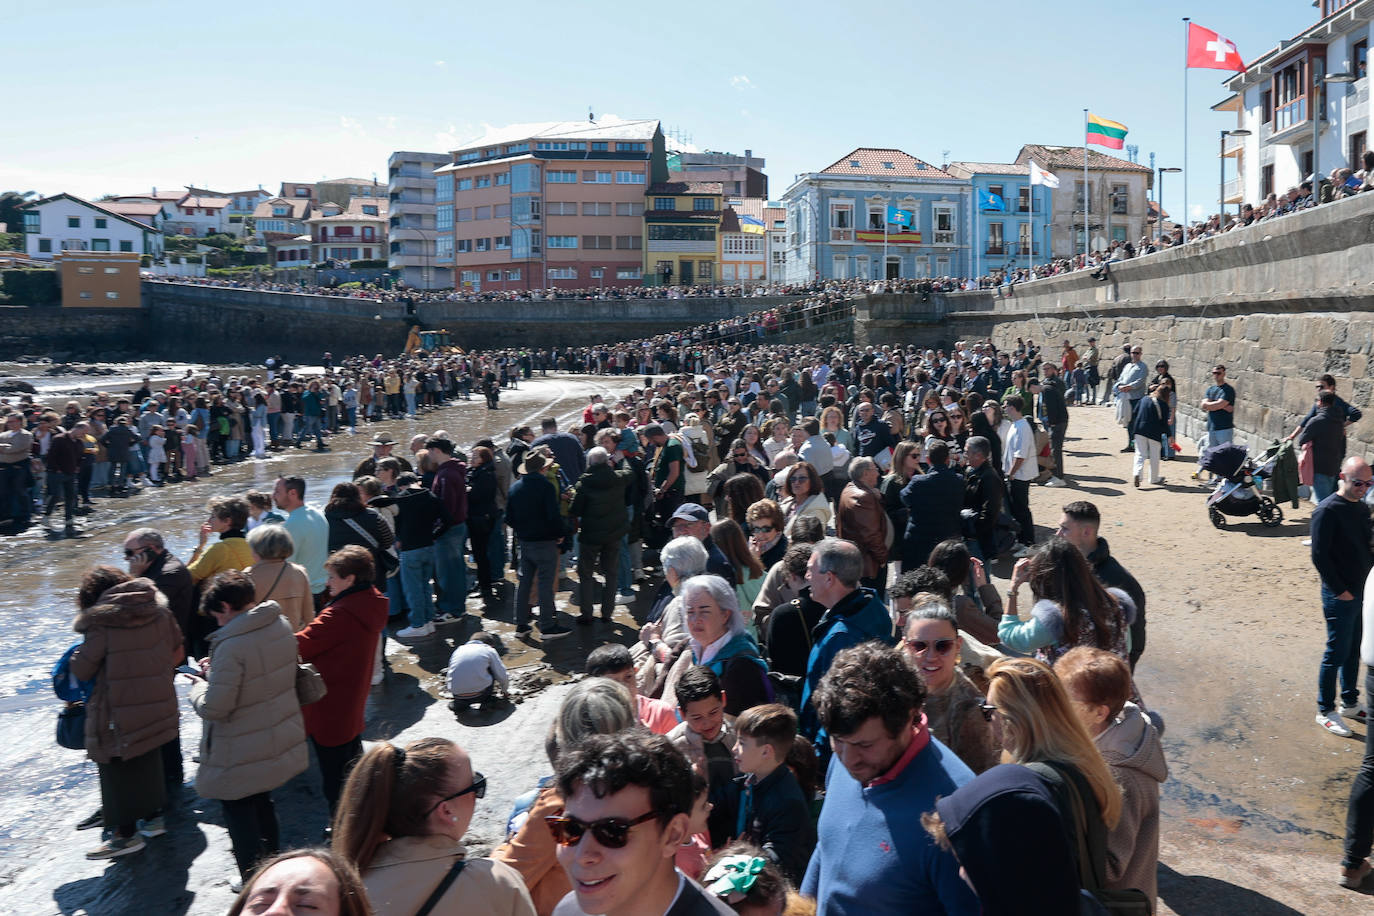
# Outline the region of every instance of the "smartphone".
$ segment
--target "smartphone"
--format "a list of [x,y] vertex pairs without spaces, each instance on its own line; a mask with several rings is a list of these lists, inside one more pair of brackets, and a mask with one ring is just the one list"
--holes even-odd
[[177,672],[193,676],[199,678],[204,678],[204,674],[199,669],[187,664],[182,664],[176,668]]

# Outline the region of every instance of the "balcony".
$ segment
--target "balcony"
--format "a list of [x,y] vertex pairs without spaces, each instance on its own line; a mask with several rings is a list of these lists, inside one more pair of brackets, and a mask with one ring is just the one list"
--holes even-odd
[[956,233],[953,231],[938,231],[932,232],[934,245],[956,245]]
[[985,250],[984,254],[991,255],[1002,255],[1008,253],[1008,247],[1000,244],[990,244]]
[[1226,181],[1224,185],[1224,201],[1228,204],[1235,204],[1243,202],[1243,182],[1241,178],[1237,177]]
[[854,230],[851,228],[836,228],[832,227],[830,230],[830,242],[854,242]]
[[1243,154],[1245,146],[1245,138],[1239,138],[1227,137],[1224,144],[1222,153],[1223,157],[1236,157]]

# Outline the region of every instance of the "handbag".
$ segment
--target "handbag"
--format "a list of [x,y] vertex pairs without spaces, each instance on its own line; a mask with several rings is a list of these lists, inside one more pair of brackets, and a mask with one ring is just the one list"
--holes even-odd
[[1298,474],[1300,483],[1309,487],[1313,487],[1315,468],[1313,454],[1313,445],[1310,441],[1302,445],[1298,463]]
[[414,916],[428,916],[434,909],[453,883],[458,879],[466,864],[465,858],[455,861],[439,884],[416,912]]
[[379,543],[374,536],[353,519],[349,518],[343,520],[367,542],[372,550],[380,559],[386,578],[394,575],[399,569],[399,559],[394,544],[384,550],[380,549]]
[[65,748],[77,750],[85,750],[85,736],[86,706],[84,702],[68,702],[65,707],[59,711],[56,729],[56,740],[58,745]]
[[304,706],[317,702],[327,694],[327,687],[323,678],[313,664],[297,661],[295,685],[299,705]]

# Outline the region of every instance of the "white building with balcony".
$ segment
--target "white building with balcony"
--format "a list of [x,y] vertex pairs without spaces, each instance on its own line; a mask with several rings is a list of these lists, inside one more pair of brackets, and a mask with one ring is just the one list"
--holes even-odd
[[1368,50],[1374,13],[1374,0],[1316,0],[1320,18],[1315,25],[1251,61],[1248,68],[1225,82],[1232,95],[1214,108],[1237,112],[1237,126],[1250,131],[1249,137],[1228,138],[1222,154],[1236,159],[1239,177],[1225,189],[1226,203],[1261,203],[1271,192],[1281,195],[1316,173],[1324,178],[1338,168],[1360,169],[1368,146],[1369,108]]
[[436,238],[436,176],[433,170],[451,163],[451,157],[444,153],[399,151],[391,154],[388,164],[389,241],[388,264],[397,280],[412,288],[427,289],[445,289],[454,287],[452,261],[441,266],[435,264]]
[[307,221],[312,241],[312,260],[317,263],[328,261],[350,262],[357,260],[384,259],[387,246],[388,214],[386,198],[365,197],[352,199],[346,208],[328,202]]
[[130,252],[157,258],[163,254],[163,233],[151,224],[134,219],[72,195],[63,193],[27,204],[23,209],[23,227],[26,253],[29,258],[40,261],[53,261],[57,253],[63,251]]

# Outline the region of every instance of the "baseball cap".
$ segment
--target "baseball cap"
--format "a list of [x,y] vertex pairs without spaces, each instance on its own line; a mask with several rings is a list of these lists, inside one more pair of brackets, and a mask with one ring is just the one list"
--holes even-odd
[[676,520],[680,519],[690,521],[709,521],[709,513],[703,506],[692,503],[684,503],[671,515],[671,520]]

